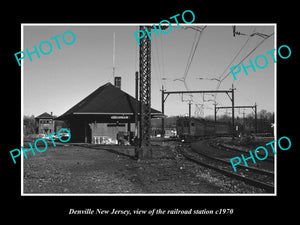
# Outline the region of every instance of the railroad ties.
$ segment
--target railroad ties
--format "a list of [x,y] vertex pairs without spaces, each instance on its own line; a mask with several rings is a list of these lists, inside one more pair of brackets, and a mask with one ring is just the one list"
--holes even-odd
[[[246,184],[259,188],[263,189],[267,193],[274,193],[274,172],[263,169],[259,169],[254,167],[247,167],[240,165],[236,173],[233,170],[231,164],[229,160],[222,159],[222,157],[217,157],[212,154],[205,153],[198,150],[196,146],[191,147],[191,144],[186,144],[176,149],[184,158],[201,166],[208,168],[226,176],[231,179],[235,179],[241,181],[242,181]],[[228,148],[224,149],[223,147],[222,155],[226,154],[226,151],[230,156],[230,151],[234,153],[234,150]],[[267,163],[275,163],[270,161]]]

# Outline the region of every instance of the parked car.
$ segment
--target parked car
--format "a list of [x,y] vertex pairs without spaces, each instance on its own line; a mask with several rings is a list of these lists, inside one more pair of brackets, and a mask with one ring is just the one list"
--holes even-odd
[[69,133],[63,130],[58,134],[60,135],[60,139],[65,140],[69,139]]

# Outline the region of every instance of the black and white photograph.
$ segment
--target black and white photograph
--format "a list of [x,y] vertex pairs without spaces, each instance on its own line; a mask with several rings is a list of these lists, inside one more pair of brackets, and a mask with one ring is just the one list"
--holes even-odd
[[[18,59],[22,66],[23,92],[23,146],[27,155],[22,160],[22,190],[24,195],[69,195],[86,195],[90,194],[109,195],[267,195],[276,194],[276,161],[275,122],[276,87],[275,70],[277,59],[276,24],[197,24],[173,23],[166,26],[159,24],[26,24],[22,24],[23,47]],[[288,56],[290,48],[283,46],[281,52],[283,58]],[[282,146],[287,147],[289,140],[282,140]]]
[[283,2],[270,4],[266,2],[227,2],[207,4],[197,2],[198,7],[178,6],[175,2],[167,7],[153,3],[135,5],[126,3],[124,7],[118,3],[113,7],[96,4],[55,3],[51,6],[31,2],[10,8],[3,18],[3,39],[2,110],[2,136],[4,177],[4,217],[11,219],[19,217],[32,224],[48,221],[78,223],[82,218],[84,224],[91,222],[102,223],[107,219],[122,219],[123,224],[128,219],[159,219],[176,220],[214,223],[215,218],[223,223],[248,221],[271,222],[288,217],[291,221],[297,214],[298,129],[297,92],[299,84],[297,73],[298,51],[295,6]]

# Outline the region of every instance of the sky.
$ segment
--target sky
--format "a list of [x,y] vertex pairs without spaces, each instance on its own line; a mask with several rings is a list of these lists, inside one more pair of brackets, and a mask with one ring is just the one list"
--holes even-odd
[[[113,83],[113,36],[115,32],[115,76],[122,76],[122,90],[133,96],[135,95],[135,72],[139,68],[138,45],[133,33],[139,30],[139,24],[99,24],[95,25],[87,24],[73,25],[23,24],[23,52],[26,48],[30,52],[34,51],[34,45],[38,47],[41,42],[48,41],[52,44],[52,52],[47,55],[40,54],[40,58],[35,54],[31,54],[32,62],[27,55],[22,61],[23,81],[23,114],[37,116],[45,112],[61,115],[99,87],[109,82]],[[205,90],[217,90],[219,76],[223,73],[223,77],[230,72],[228,67],[241,48],[243,49],[230,66],[237,65],[245,56],[261,42],[263,43],[244,61],[245,66],[249,65],[249,58],[253,61],[259,55],[265,55],[269,64],[263,69],[256,68],[256,73],[249,67],[247,77],[242,70],[235,81],[230,73],[221,83],[218,90],[229,90],[233,84],[235,88],[235,105],[258,105],[258,110],[264,109],[274,113],[275,83],[274,71],[276,66],[271,55],[265,53],[275,48],[276,33],[266,40],[259,35],[249,35],[256,33],[271,34],[275,31],[274,24],[258,24],[236,25],[236,31],[246,34],[233,36],[232,25],[208,24],[201,33],[182,24],[180,28],[172,23],[172,30],[168,33],[152,34],[151,91],[151,107],[161,111],[161,90],[163,84],[165,91]],[[213,104],[214,96],[207,94],[194,94],[192,97],[188,95],[170,95],[167,99],[165,105],[165,114],[169,116],[188,114],[188,100],[192,99],[192,116],[203,116],[214,115]],[[72,45],[66,45],[62,39],[62,34],[67,31],[71,31],[75,34],[76,40]],[[216,101],[219,106],[231,106],[231,102],[226,94],[217,94]],[[184,74],[193,43],[201,35],[187,74]],[[49,38],[60,35],[57,39],[62,48],[58,50],[57,43]],[[74,39],[70,34],[66,34],[65,38],[68,43]],[[42,48],[46,53],[49,49],[48,44],[43,44]],[[262,57],[258,61],[259,65],[263,66],[265,62]],[[239,116],[244,112],[238,109],[235,114]],[[206,24],[190,24],[194,26],[202,27]],[[218,116],[226,112],[225,111],[218,111]],[[185,84],[181,81],[185,75]],[[251,114],[251,109],[244,111]]]

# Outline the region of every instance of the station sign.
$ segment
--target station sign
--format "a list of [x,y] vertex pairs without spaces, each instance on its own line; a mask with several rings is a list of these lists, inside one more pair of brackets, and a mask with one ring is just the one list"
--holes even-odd
[[131,117],[127,116],[112,116],[109,118],[114,119],[119,119],[117,120],[122,119],[128,119]]

